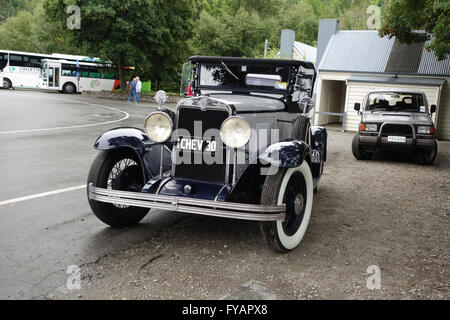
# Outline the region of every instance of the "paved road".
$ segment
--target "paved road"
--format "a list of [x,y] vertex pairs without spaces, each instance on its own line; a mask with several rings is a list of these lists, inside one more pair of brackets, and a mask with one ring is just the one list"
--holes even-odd
[[[450,142],[439,142],[439,152],[435,165],[426,167],[415,165],[405,156],[399,158],[379,155],[373,161],[356,161],[351,154],[352,133],[329,132],[328,159],[319,189],[315,195],[311,223],[300,247],[287,255],[276,254],[263,242],[256,223],[153,211],[138,226],[125,230],[113,230],[96,219],[89,208],[84,187],[90,165],[97,152],[91,148],[98,134],[117,126],[142,126],[144,119],[156,106],[147,104],[139,105],[45,92],[13,91],[0,91],[0,216],[0,299],[46,298],[139,299],[214,298],[355,299],[379,298],[390,299],[446,299],[450,297],[449,270]],[[69,265],[79,265],[83,276],[82,289],[69,292],[62,290],[68,276],[66,270]],[[380,266],[381,274],[381,290],[369,290],[366,286],[368,266]],[[34,195],[40,196],[23,201],[10,200]],[[57,190],[66,192],[45,194]]]
[[[137,105],[119,101],[115,102],[99,99],[45,92],[10,90],[0,90],[0,188],[0,214],[2,218],[0,231],[0,299],[41,298],[52,289],[65,283],[67,276],[66,272],[69,265],[82,265],[96,260],[100,257],[117,250],[125,249],[150,237],[166,225],[175,223],[181,217],[175,214],[163,215],[155,212],[131,232],[124,230],[114,230],[107,227],[93,216],[86,200],[85,184],[90,165],[97,153],[92,147],[95,140],[101,133],[114,127],[125,126],[142,127],[146,115],[155,109],[157,105],[143,104]],[[38,198],[6,204],[5,201],[38,194]],[[39,197],[43,193],[63,190],[77,186],[76,190]]]

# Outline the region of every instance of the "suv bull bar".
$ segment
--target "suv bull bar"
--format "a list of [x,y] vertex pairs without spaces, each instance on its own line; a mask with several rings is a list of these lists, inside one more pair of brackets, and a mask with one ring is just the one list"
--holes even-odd
[[255,221],[281,221],[285,220],[286,205],[272,206],[248,204],[207,200],[170,196],[159,195],[137,192],[123,191],[94,187],[92,183],[88,185],[88,196],[90,200],[119,205],[167,210],[201,215]]
[[[374,135],[359,135],[360,143],[363,145],[377,146],[376,147],[392,145],[401,146],[412,148],[425,149],[430,149],[434,147],[434,139],[430,138],[428,139],[422,138],[418,138],[417,136],[415,127],[411,124],[407,124],[396,122],[384,122],[381,126],[376,136]],[[384,125],[398,125],[407,126],[411,127],[412,137],[407,137],[405,143],[401,143],[389,142],[387,137],[382,137]]]

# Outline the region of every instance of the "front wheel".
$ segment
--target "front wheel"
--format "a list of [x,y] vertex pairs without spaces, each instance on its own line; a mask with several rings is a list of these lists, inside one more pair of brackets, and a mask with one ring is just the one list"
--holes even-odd
[[362,149],[359,143],[359,135],[355,135],[352,142],[352,152],[354,156],[357,160],[369,160],[372,158],[373,154],[374,153]]
[[12,84],[10,80],[5,78],[4,80],[3,78],[3,87],[4,89],[8,89],[12,88]]
[[438,149],[436,140],[432,149],[428,151],[424,151],[420,150],[415,152],[414,155],[414,159],[417,164],[424,165],[431,165],[434,161],[437,155],[437,151]]
[[298,246],[304,237],[311,215],[313,200],[313,180],[311,170],[308,163],[305,162],[297,168],[281,169],[274,175],[267,177],[263,187],[261,198],[261,205],[279,205],[286,204],[286,217],[284,221],[268,222],[260,222],[260,229],[265,239],[277,252],[286,253],[292,250]]
[[[136,155],[131,152],[117,151],[103,151],[97,156],[92,165],[88,177],[88,187],[90,183],[97,187],[116,190],[136,192],[140,192],[144,185],[144,180],[142,170]],[[136,224],[145,217],[150,209],[105,203],[89,199],[90,206],[97,218],[109,225],[115,228],[122,228]]]

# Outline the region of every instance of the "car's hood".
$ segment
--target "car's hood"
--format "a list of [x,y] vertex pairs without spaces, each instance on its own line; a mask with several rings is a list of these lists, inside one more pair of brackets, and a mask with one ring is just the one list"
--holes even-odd
[[285,104],[281,101],[273,97],[265,97],[249,95],[227,94],[211,94],[210,97],[218,100],[229,105],[233,105],[236,109],[237,113],[242,112],[267,112],[280,111],[285,109]]
[[432,121],[429,116],[429,115],[421,113],[416,113],[394,112],[366,112],[363,116],[363,121],[366,122],[384,123],[385,122],[398,122],[402,123],[402,122],[410,124],[418,124],[431,125]]

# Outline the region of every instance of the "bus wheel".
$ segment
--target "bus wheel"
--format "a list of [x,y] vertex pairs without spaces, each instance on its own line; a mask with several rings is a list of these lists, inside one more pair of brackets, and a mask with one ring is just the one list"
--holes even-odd
[[75,93],[76,89],[75,85],[71,83],[66,83],[68,84],[65,84],[63,88],[63,92],[67,94],[71,94]]
[[10,80],[6,78],[4,78],[3,81],[3,88],[6,89],[10,89],[12,86],[12,84]]

